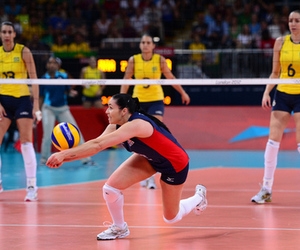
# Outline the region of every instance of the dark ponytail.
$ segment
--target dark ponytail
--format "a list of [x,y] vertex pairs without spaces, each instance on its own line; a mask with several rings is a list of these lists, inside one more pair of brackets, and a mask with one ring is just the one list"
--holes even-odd
[[134,98],[127,94],[121,93],[120,94],[116,94],[111,97],[116,101],[116,103],[120,109],[127,108],[130,114],[133,114],[134,112],[138,112],[148,117],[153,121],[159,126],[162,127],[170,133],[171,133],[167,126],[165,124],[155,117],[145,112],[140,106],[139,100],[138,98]]

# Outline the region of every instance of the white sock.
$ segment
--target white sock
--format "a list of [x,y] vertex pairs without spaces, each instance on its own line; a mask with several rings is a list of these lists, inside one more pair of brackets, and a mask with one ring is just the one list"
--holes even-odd
[[113,224],[119,227],[120,228],[124,228],[125,221],[124,220],[123,206],[124,204],[124,197],[121,191],[106,184],[103,187],[103,196],[106,202],[109,211],[113,221]]
[[170,224],[173,223],[180,221],[183,217],[190,213],[202,200],[202,198],[199,194],[195,194],[195,195],[186,199],[184,199],[180,200],[179,209],[179,211],[175,218],[174,218],[171,220],[167,220],[165,217],[163,218],[165,222]]
[[24,163],[25,170],[27,179],[27,187],[32,186],[36,187],[36,176],[37,164],[35,152],[33,146],[33,145],[31,142],[21,143],[21,150]]
[[264,172],[263,183],[263,187],[270,191],[271,191],[273,184],[274,178],[274,174],[276,169],[277,163],[277,159],[280,143],[269,139],[266,146],[264,157]]

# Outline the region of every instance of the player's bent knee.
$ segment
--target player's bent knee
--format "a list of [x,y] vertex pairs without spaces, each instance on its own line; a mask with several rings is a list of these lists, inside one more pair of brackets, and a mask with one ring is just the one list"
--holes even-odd
[[106,184],[103,187],[103,196],[104,200],[110,203],[112,203],[116,201],[121,197],[123,196],[122,192],[121,191]]
[[167,219],[163,216],[164,221],[169,224],[172,224],[177,222],[181,220],[182,218],[181,214],[179,212],[173,219],[169,220]]

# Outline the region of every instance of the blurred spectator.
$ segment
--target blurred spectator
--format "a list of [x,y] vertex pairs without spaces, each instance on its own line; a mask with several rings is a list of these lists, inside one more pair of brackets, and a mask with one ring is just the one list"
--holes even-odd
[[275,40],[270,35],[270,33],[268,29],[266,27],[261,33],[261,38],[259,48],[265,50],[266,50],[263,54],[263,58],[261,58],[257,60],[258,64],[257,66],[259,67],[257,70],[257,72],[270,72],[272,67],[272,60],[273,54],[272,50],[274,46]]
[[251,23],[252,13],[252,4],[250,3],[246,3],[245,5],[244,3],[244,7],[242,13],[241,12],[238,16],[238,21],[241,26],[243,26],[245,24],[249,25]]
[[215,8],[214,4],[210,3],[209,3],[205,12],[204,19],[205,22],[208,26],[208,30],[211,29],[211,24],[212,26],[215,20]]
[[68,51],[68,45],[64,39],[64,35],[62,34],[56,34],[54,38],[54,42],[52,46],[51,47],[51,51],[54,53],[63,53]]
[[129,0],[122,0],[124,1],[120,1],[120,8],[124,10],[126,14],[126,16],[130,18],[134,15],[137,8],[136,4],[140,4],[137,2],[138,3],[134,3],[137,1]]
[[237,38],[238,36],[241,32],[241,26],[238,22],[238,18],[235,16],[233,16],[231,20],[230,27],[230,33],[229,37],[230,35],[231,46],[232,48],[236,48],[237,46]]
[[140,2],[144,2],[140,0],[120,0],[120,8],[127,9],[130,5],[134,7],[136,9],[140,7]]
[[234,15],[236,15],[238,17],[242,14],[244,10],[243,1],[241,0],[235,0],[233,4],[233,11]]
[[285,5],[282,7],[280,22],[285,22],[285,23],[288,29],[288,21],[289,15],[291,11],[290,12],[290,7],[287,5]]
[[69,25],[71,26],[72,32],[72,33],[79,32],[82,34],[86,37],[88,36],[87,24],[84,18],[83,17],[81,9],[77,7],[71,12],[71,16],[69,19]]
[[[276,39],[272,38],[268,29],[263,29],[261,33],[261,39],[259,48],[262,49],[273,49],[274,44]],[[272,57],[272,51],[264,53],[264,55],[268,57]]]
[[38,78],[41,77],[44,72],[44,65],[46,64],[51,52],[50,49],[50,47],[46,44],[42,42],[38,34],[34,34],[31,41],[28,43],[27,44],[28,48],[32,51],[33,57],[36,65],[36,69]]
[[96,22],[95,23],[99,30],[101,38],[101,40],[105,38],[107,38],[111,23],[111,19],[107,17],[106,11],[105,10],[101,10],[100,13],[100,19],[96,20]]
[[30,16],[29,25],[23,29],[22,36],[26,41],[31,42],[33,38],[33,37],[36,33],[39,37],[42,37],[43,36],[45,32],[42,26],[40,21],[37,17],[37,12],[33,12]]
[[20,4],[18,4],[16,0],[8,0],[6,4],[4,6],[4,10],[7,15],[11,15],[16,16],[19,14],[20,14],[22,7]]
[[42,42],[46,44],[51,48],[54,43],[54,31],[52,27],[50,25],[47,29],[46,27],[43,37],[41,39]]
[[59,7],[62,5],[58,6],[57,6],[54,13],[49,17],[47,21],[47,25],[52,27],[56,33],[57,32],[58,32],[66,30],[68,25],[69,25],[69,21],[67,15],[66,10],[65,10]]
[[84,37],[80,32],[76,32],[74,35],[74,41],[69,44],[68,48],[68,52],[74,53],[75,54],[74,57],[81,58],[86,56],[86,52],[87,53],[91,51],[91,49],[88,42],[87,43]]
[[164,43],[165,36],[164,35],[164,30],[162,20],[162,14],[161,12],[152,1],[149,1],[145,0],[145,3],[143,3],[148,5],[145,8],[145,16],[149,25],[148,28],[148,33],[153,37],[159,37],[162,44],[163,43]]
[[16,17],[16,21],[18,21],[22,27],[22,29],[27,28],[27,27],[29,24],[30,17],[29,16],[28,9],[26,5],[22,6],[22,8],[20,12]]
[[[14,24],[14,28],[17,36],[16,38],[18,41],[19,42],[20,42],[19,39],[22,39],[21,34],[22,36],[23,30],[22,26],[19,21],[16,20],[16,16],[15,16],[11,14],[8,17],[8,21],[12,22]],[[26,42],[25,40],[24,42]],[[23,40],[22,41],[23,43]]]
[[138,8],[137,7],[135,13],[130,19],[131,25],[133,26],[138,34],[139,38],[147,30],[148,26],[148,22],[144,14],[142,9]]
[[230,47],[229,41],[230,43],[229,36],[229,26],[227,22],[223,20],[221,15],[222,14],[218,13],[216,14],[216,18],[210,26],[209,25],[208,32],[208,43],[211,49],[212,48],[223,48]]
[[273,18],[273,19],[272,23],[268,25],[268,27],[270,34],[273,39],[275,39],[280,36],[281,36],[280,27],[280,19],[279,15],[276,14]]
[[273,19],[276,14],[277,14],[276,9],[275,3],[274,2],[264,3],[266,2],[262,0],[258,0],[258,1],[261,5],[262,9],[262,20],[265,20],[268,24],[269,25],[273,23]]
[[279,27],[280,36],[284,36],[289,34],[290,32],[288,26],[286,25],[288,22],[282,20],[281,22],[280,20]]
[[223,19],[225,19],[226,14],[227,10],[227,1],[225,0],[220,0],[218,1],[217,1],[215,9],[216,13],[220,13]]
[[108,17],[111,17],[118,13],[118,12],[120,8],[120,0],[105,0],[103,8],[107,13]]
[[253,38],[250,32],[249,26],[246,24],[245,23],[242,27],[241,33],[237,35],[237,48],[252,48],[253,42]]
[[[189,46],[189,49],[193,51],[190,57],[190,60],[192,64],[202,65],[202,63],[206,55],[198,51],[201,50],[203,50],[202,51],[206,49],[205,45],[201,42],[201,40],[200,36],[196,33],[194,33],[192,39],[192,41]],[[193,52],[196,50],[197,50],[197,52]]]
[[251,22],[249,24],[250,33],[251,33],[253,37],[258,36],[261,30],[261,25],[259,21],[258,16],[256,13],[253,13],[251,16]]
[[184,29],[189,22],[194,20],[195,16],[197,12],[193,9],[193,5],[191,1],[182,0],[179,0],[175,1],[175,3],[176,5],[174,9],[174,27],[178,30]]
[[197,16],[196,20],[192,25],[192,33],[196,34],[200,36],[200,40],[205,44],[207,44],[208,40],[207,34],[208,26],[206,22],[205,24],[204,18],[204,14],[205,13],[201,12],[197,14]]
[[93,22],[92,27],[89,37],[88,35],[88,39],[91,49],[97,51],[99,50],[101,46],[102,36],[98,27],[96,23],[94,23]]
[[103,42],[105,41],[104,39],[101,43],[101,49],[105,49],[109,48],[118,49],[123,48],[123,42],[117,40],[123,38],[121,33],[119,29],[118,29],[116,25],[112,25],[109,31],[108,38],[113,40],[113,42]]
[[1,23],[5,21],[8,21],[9,17],[4,11],[4,8],[0,8],[0,19]]
[[139,37],[138,34],[135,29],[131,24],[129,17],[125,17],[124,21],[124,25],[122,31],[121,29],[121,34],[123,38],[132,38]]
[[175,15],[176,9],[175,11],[176,6],[174,1],[172,0],[160,0],[158,1],[157,2],[157,8],[161,11],[162,15],[163,16],[161,16],[164,29],[164,35],[168,37],[173,37],[174,35],[174,31],[176,28],[174,25]]

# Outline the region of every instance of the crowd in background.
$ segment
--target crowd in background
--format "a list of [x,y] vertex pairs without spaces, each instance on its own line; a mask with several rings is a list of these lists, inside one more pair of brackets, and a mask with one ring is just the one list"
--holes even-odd
[[[1,21],[9,20],[15,23],[18,34],[18,41],[25,44],[33,50],[49,49],[54,52],[97,51],[103,48],[103,38],[139,38],[143,32],[148,32],[155,36],[160,37],[160,43],[164,44],[168,41],[172,41],[177,31],[183,32],[190,31],[190,38],[186,38],[186,48],[195,39],[204,44],[206,48],[212,49],[217,48],[258,48],[271,45],[261,42],[267,39],[271,44],[277,36],[288,33],[287,20],[290,7],[286,5],[279,5],[280,1],[258,0],[221,0],[217,1],[199,0],[75,0],[43,0],[31,1],[5,0],[4,8],[0,8],[0,15]],[[112,48],[119,48],[121,43],[111,43]]]

